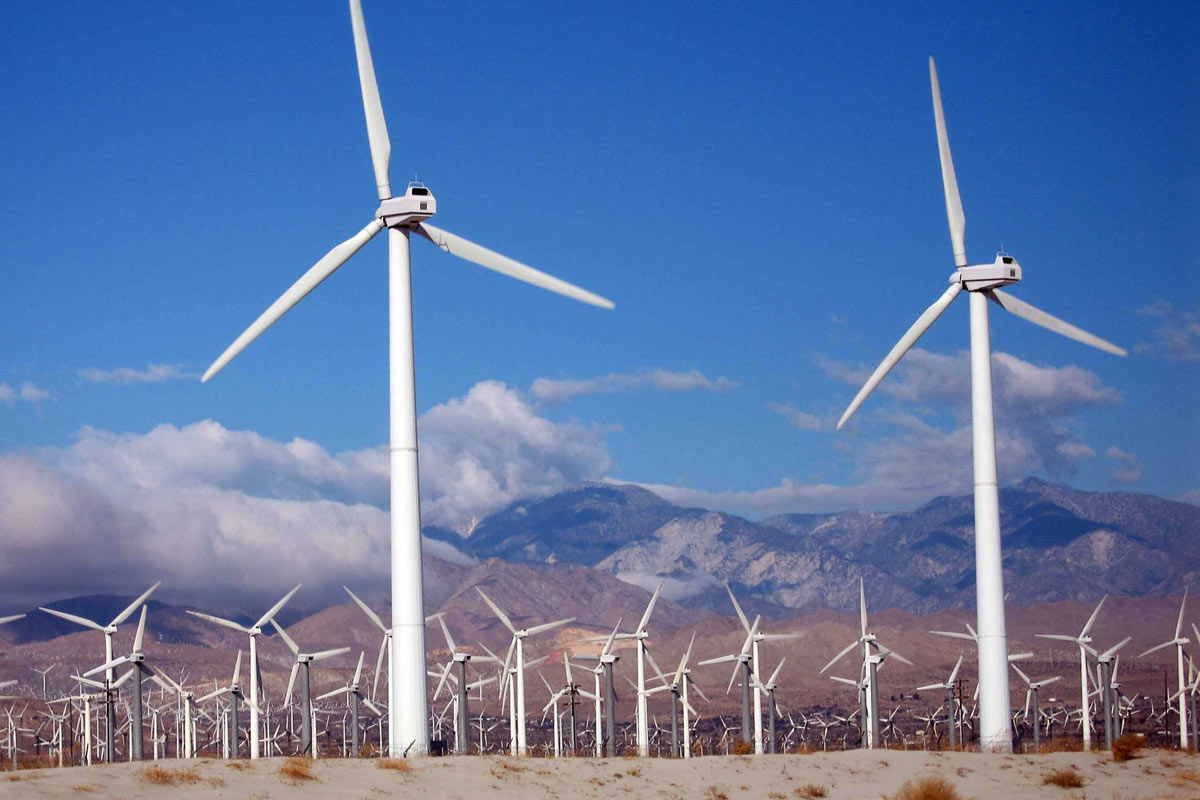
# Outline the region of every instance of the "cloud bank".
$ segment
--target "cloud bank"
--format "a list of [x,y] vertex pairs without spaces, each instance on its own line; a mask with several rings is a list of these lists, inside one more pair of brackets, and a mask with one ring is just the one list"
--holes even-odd
[[674,372],[657,368],[627,373],[615,373],[587,379],[559,379],[537,378],[530,387],[530,394],[537,399],[547,402],[562,402],[577,396],[595,394],[605,394],[638,389],[650,389],[662,391],[679,392],[698,390],[721,391],[736,387],[737,383],[726,378],[710,379],[697,370]]

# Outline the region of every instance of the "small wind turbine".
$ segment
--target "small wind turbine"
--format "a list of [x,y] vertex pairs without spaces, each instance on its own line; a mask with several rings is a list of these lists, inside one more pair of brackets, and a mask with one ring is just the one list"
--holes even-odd
[[292,667],[286,693],[286,702],[290,703],[292,692],[298,672],[300,676],[302,725],[301,755],[312,754],[315,758],[316,749],[314,745],[315,724],[313,723],[314,715],[310,698],[310,665],[314,662],[342,654],[351,651],[349,646],[310,653],[301,652],[297,645],[278,621],[273,619],[269,620],[296,659]]
[[666,580],[660,582],[650,599],[636,630],[627,634],[618,634],[618,638],[632,638],[636,640],[637,663],[637,701],[636,736],[639,758],[649,758],[649,740],[645,678],[646,640],[648,636],[647,626],[658,597]]
[[[756,634],[753,644],[752,662],[754,673],[754,726],[755,748],[756,754],[763,754],[762,710],[761,703],[763,690],[759,668],[760,660],[759,643],[763,641],[775,641],[795,639],[803,637],[803,633],[781,634],[770,634],[760,631]],[[749,631],[750,623],[733,593],[727,580],[725,586],[736,611],[739,620],[745,630]]]
[[261,682],[261,677],[257,652],[257,638],[262,632],[262,626],[273,620],[274,617],[302,586],[298,584],[282,598],[252,625],[247,627],[233,621],[189,609],[187,613],[231,629],[244,633],[249,635],[250,707],[250,759],[257,759],[260,753],[259,734],[259,697]]
[[436,200],[426,186],[413,182],[401,197],[392,196],[389,174],[391,147],[372,61],[360,0],[350,0],[351,18],[370,149],[380,203],[373,219],[358,233],[329,251],[243,332],[204,373],[202,380],[207,381],[277,320],[342,265],[384,228],[388,228],[389,256],[389,300],[391,543],[392,584],[391,589],[393,642],[397,648],[390,683],[396,703],[388,706],[392,757],[400,756],[399,748],[407,741],[413,754],[424,754],[428,750],[417,440],[410,264],[410,235],[416,233],[452,255],[550,291],[603,308],[613,308],[611,301],[431,225],[427,221],[436,211]]
[[1105,721],[1105,749],[1111,751],[1113,744],[1116,706],[1114,702],[1114,688],[1115,672],[1114,657],[1120,659],[1115,653],[1131,640],[1132,636],[1128,636],[1116,645],[1097,655],[1097,681],[1103,705]]
[[1187,750],[1188,744],[1187,707],[1185,701],[1185,691],[1187,684],[1187,678],[1184,665],[1184,645],[1189,644],[1189,639],[1182,637],[1185,608],[1188,593],[1185,589],[1174,635],[1172,639],[1151,648],[1141,653],[1138,658],[1171,646],[1175,646],[1177,650],[1178,690],[1178,706],[1180,745],[1182,750]]
[[992,264],[968,266],[964,242],[965,217],[953,166],[935,65],[930,57],[930,77],[945,198],[956,269],[944,294],[919,317],[866,381],[837,424],[839,430],[873,390],[964,289],[970,294],[970,312],[977,611],[979,636],[980,740],[984,750],[1008,751],[1012,749],[1000,529],[992,390],[988,300],[1028,321],[1075,340],[1119,356],[1126,351],[1015,298],[998,288],[1021,280],[1021,267],[1014,258],[1000,253]]
[[[1088,673],[1087,654],[1097,656],[1097,651],[1090,646],[1091,639],[1090,631],[1108,595],[1106,594],[1099,602],[1086,622],[1078,636],[1074,636],[1054,634],[1034,634],[1040,638],[1073,642],[1078,645],[1080,657],[1081,698],[1081,707],[1084,718],[1090,718],[1090,711],[1088,685]],[[1088,751],[1091,747],[1091,733],[1089,725],[1083,725],[1083,748]]]
[[669,682],[654,663],[658,678],[664,682],[660,685],[644,692],[648,695],[663,691],[671,691],[671,721],[672,757],[680,757],[680,751],[677,722],[678,718],[678,705],[682,700],[683,710],[683,758],[690,758],[689,714],[696,713],[686,699],[688,678],[687,671],[687,664],[690,658],[695,639],[695,633],[693,633],[687,649]]
[[727,689],[727,695],[731,688],[740,670],[742,674],[742,716],[741,737],[744,743],[750,743],[752,738],[750,692],[752,682],[751,675],[751,668],[753,642],[761,620],[761,616],[756,616],[740,651],[736,653],[709,659],[698,662],[701,666],[720,663],[736,662]]
[[[613,671],[615,662],[620,659],[612,650],[622,619],[618,619],[616,626],[606,639],[600,653],[594,656],[585,654],[577,656],[577,660],[598,661],[597,666],[593,670],[595,681],[595,753],[597,758],[603,757],[606,753],[609,758],[615,757],[615,710],[616,696]],[[603,674],[605,684],[602,695],[600,682]],[[601,696],[603,696],[603,731],[601,712]]]
[[1030,704],[1031,698],[1034,711],[1034,753],[1040,752],[1040,714],[1041,708],[1038,695],[1039,691],[1042,687],[1058,681],[1062,676],[1056,676],[1037,681],[1033,681],[1014,663],[1012,667],[1027,685],[1027,691],[1025,709],[1025,719],[1028,724]]
[[524,674],[526,667],[523,642],[526,637],[551,630],[574,621],[574,617],[559,620],[527,628],[517,629],[507,615],[476,585],[475,589],[512,635],[515,652],[516,747],[518,755],[527,755],[526,736],[526,724]]
[[370,699],[363,696],[360,686],[365,650],[360,655],[352,681],[347,685],[319,696],[315,699],[319,701],[340,695],[345,693],[351,710],[351,749],[352,757],[358,758],[360,751],[360,737],[359,704],[361,702],[378,717],[382,717],[382,712]]
[[[385,650],[387,655],[389,676],[387,706],[391,707],[393,698],[390,678],[392,661],[391,644],[391,629],[385,625],[379,615],[347,587],[343,586],[344,589],[356,604],[371,620],[382,633],[382,637],[378,654],[372,685],[371,697],[373,701],[377,701],[377,692]],[[391,752],[390,745],[387,751]]]
[[[468,697],[470,689],[486,685],[497,679],[491,678],[470,684],[467,679],[467,663],[474,659],[485,662],[498,662],[494,655],[476,656],[458,648],[446,624],[443,613],[439,613],[430,616],[438,620],[452,658],[443,670],[433,697],[437,698],[448,677],[454,679],[456,686],[456,706],[455,727],[456,735],[455,752],[460,755],[466,755],[469,751]],[[457,665],[459,674],[456,678],[449,673],[452,663]]]
[[242,654],[239,648],[237,654],[234,671],[230,683],[226,686],[218,688],[212,692],[198,699],[198,704],[228,694],[230,698],[229,745],[228,758],[237,759],[239,755],[239,715],[238,704],[244,697],[240,683],[240,673],[242,658]]
[[757,677],[757,662],[755,663],[756,671],[754,677],[756,691],[760,689],[767,695],[769,722],[768,729],[769,745],[768,754],[776,754],[776,720],[778,711],[775,700],[775,691],[777,687],[777,679],[786,661],[786,657],[783,657],[764,685]]

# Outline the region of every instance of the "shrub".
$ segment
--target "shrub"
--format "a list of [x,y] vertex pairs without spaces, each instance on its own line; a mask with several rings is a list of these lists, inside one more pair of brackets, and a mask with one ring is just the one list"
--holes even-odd
[[310,760],[306,758],[292,757],[285,760],[285,761],[278,771],[281,778],[294,784],[304,781],[313,781],[317,780],[316,776],[312,772]]
[[732,754],[742,756],[754,754],[754,747],[752,742],[741,741],[740,739],[734,743],[731,750]]
[[406,760],[401,759],[383,758],[376,762],[377,768],[381,769],[392,770],[404,774],[412,772],[412,765]]
[[905,782],[897,793],[890,800],[961,800],[953,784],[938,776],[931,776]]
[[1135,758],[1138,750],[1145,745],[1144,737],[1132,733],[1121,735],[1113,741],[1112,753],[1114,761],[1119,762],[1124,762]]
[[139,779],[144,782],[156,785],[167,785],[194,784],[201,780],[199,774],[193,768],[185,768],[172,771],[155,765],[139,769],[137,774]]
[[1043,776],[1043,785],[1054,785],[1063,788],[1081,788],[1084,784],[1083,777],[1071,767],[1056,770]]
[[818,798],[823,798],[827,796],[828,792],[824,786],[810,783],[795,789],[794,793],[797,797],[809,799]]
[[718,787],[714,785],[710,785],[707,789],[704,795],[704,800],[728,800],[728,795],[725,793]]

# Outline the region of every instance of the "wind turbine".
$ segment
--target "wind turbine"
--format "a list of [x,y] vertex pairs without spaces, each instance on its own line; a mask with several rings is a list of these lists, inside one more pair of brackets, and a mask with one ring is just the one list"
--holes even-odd
[[618,638],[632,638],[636,640],[637,663],[637,702],[636,731],[638,754],[641,758],[649,758],[649,738],[647,714],[647,702],[645,680],[645,667],[646,647],[645,642],[648,637],[647,627],[657,599],[666,580],[662,580],[652,595],[635,631],[627,634],[618,634]]
[[257,651],[257,638],[262,632],[262,626],[273,620],[273,618],[302,586],[298,584],[282,598],[252,625],[247,627],[233,621],[189,609],[187,613],[220,625],[249,635],[250,707],[250,759],[257,759],[260,753],[259,734],[259,698],[261,679]]
[[[392,631],[383,622],[377,613],[347,587],[343,585],[344,589],[356,604],[371,620],[382,633],[382,637],[378,654],[372,686],[371,697],[373,701],[377,701],[377,691],[385,650],[388,658],[388,708],[391,708],[393,698],[390,678],[392,661],[391,644]],[[389,740],[392,734],[389,729]]]
[[401,197],[392,196],[389,174],[391,147],[373,66],[360,0],[350,0],[351,18],[370,149],[380,203],[373,219],[359,232],[327,253],[250,325],[205,372],[201,381],[207,381],[263,332],[343,264],[378,233],[387,228],[389,247],[389,360],[390,364],[391,590],[393,643],[397,649],[392,666],[391,683],[395,703],[388,706],[392,757],[399,757],[401,744],[410,741],[413,754],[426,754],[428,743],[416,415],[410,264],[410,235],[416,233],[452,255],[550,291],[603,308],[613,308],[612,302],[429,224],[427,220],[436,212],[436,200],[427,187],[413,182]]
[[310,665],[314,662],[342,654],[351,651],[349,646],[310,653],[301,652],[298,646],[276,619],[269,620],[296,659],[290,673],[286,696],[289,703],[298,672],[300,673],[302,722],[301,755],[316,754],[313,739],[315,731],[314,717],[310,697]]
[[1130,641],[1132,637],[1128,636],[1116,645],[1097,655],[1097,681],[1103,705],[1105,721],[1105,749],[1111,751],[1113,745],[1115,717],[1116,708],[1114,704],[1115,696],[1113,683],[1116,671],[1114,663],[1114,657],[1118,650]]
[[[861,687],[864,693],[864,711],[867,742],[868,748],[879,747],[879,721],[877,679],[877,671],[885,656],[891,656],[902,662],[912,666],[912,662],[881,644],[873,633],[868,632],[867,608],[865,598],[865,583],[860,576],[860,636],[836,655],[819,672],[824,673],[852,650],[861,645],[863,649],[862,676]],[[879,649],[879,653],[873,652],[872,647]]]
[[469,683],[467,679],[467,664],[473,659],[486,662],[497,661],[494,655],[482,656],[475,656],[458,648],[446,624],[443,613],[439,613],[430,616],[438,620],[451,656],[451,661],[445,666],[434,694],[434,700],[439,695],[442,687],[450,674],[450,664],[457,664],[459,674],[455,680],[456,686],[456,705],[455,727],[456,735],[455,752],[460,755],[466,755],[469,751],[468,695],[471,688],[480,687],[495,680],[495,678]]
[[[754,676],[754,691],[753,695],[754,711],[754,726],[755,748],[756,754],[763,754],[762,709],[761,705],[763,689],[759,668],[760,659],[759,642],[771,640],[776,641],[800,638],[804,635],[800,633],[786,634],[770,634],[760,631],[755,636],[753,644],[752,661]],[[725,586],[736,611],[739,620],[745,630],[749,631],[750,623],[736,599],[727,580]]]
[[360,750],[359,702],[363,703],[378,717],[382,717],[382,712],[372,703],[370,699],[363,696],[360,686],[365,650],[360,655],[352,681],[347,685],[318,696],[315,700],[320,701],[342,694],[346,694],[351,710],[351,722],[352,728],[351,747],[352,757],[359,758]]
[[[597,758],[603,757],[606,753],[609,758],[615,757],[615,722],[614,718],[616,698],[613,670],[615,663],[620,657],[611,651],[623,619],[619,619],[610,635],[605,640],[599,655],[586,654],[575,657],[580,661],[598,661],[597,666],[593,670],[595,681],[595,753]],[[605,683],[603,694],[603,731],[601,712],[601,678],[603,674]]]
[[[1090,646],[1091,639],[1090,631],[1108,595],[1106,594],[1097,605],[1085,624],[1078,636],[1074,636],[1054,634],[1034,634],[1039,638],[1073,642],[1078,645],[1080,657],[1081,698],[1081,708],[1084,719],[1090,719],[1090,711],[1088,685],[1088,675],[1087,654],[1097,656],[1097,651]],[[1090,725],[1084,724],[1083,729],[1083,748],[1088,751],[1091,747],[1091,734]]]
[[742,716],[741,737],[744,742],[749,743],[752,735],[750,713],[751,666],[753,641],[761,621],[761,616],[756,616],[740,651],[736,653],[709,659],[698,662],[700,666],[734,661],[736,663],[727,688],[727,695],[740,669],[742,675]]
[[1025,709],[1025,718],[1028,723],[1030,703],[1031,697],[1034,710],[1034,753],[1040,752],[1040,714],[1041,708],[1038,696],[1039,691],[1042,687],[1058,681],[1062,676],[1055,676],[1038,681],[1033,681],[1013,662],[1012,667],[1027,685],[1027,691]]
[[[158,580],[124,609],[106,626],[100,624],[84,617],[40,606],[39,610],[82,626],[103,632],[105,636],[105,663],[113,662],[113,653],[112,638],[118,626],[130,617],[162,583]],[[110,685],[106,695],[108,699],[106,703],[107,746],[106,759],[112,762],[113,736],[116,724],[115,705],[111,697],[114,680],[114,671],[110,667],[106,672],[106,682]]]
[[1185,692],[1187,684],[1187,679],[1184,667],[1184,645],[1189,644],[1189,639],[1182,637],[1185,608],[1188,593],[1186,588],[1181,603],[1174,638],[1151,648],[1140,654],[1138,658],[1171,646],[1175,646],[1177,651],[1179,722],[1180,745],[1181,749],[1186,750],[1188,745],[1187,707],[1185,700]]
[[131,712],[131,752],[133,760],[143,760],[143,709],[142,686],[144,674],[158,674],[145,664],[145,655],[142,650],[147,614],[147,607],[143,605],[141,611],[139,622],[129,655],[116,658],[83,674],[85,678],[101,672],[109,673],[118,666],[127,663],[132,664],[133,682],[133,696]]
[[219,688],[197,700],[198,704],[228,694],[230,698],[230,710],[229,735],[230,739],[229,758],[235,759],[239,758],[239,722],[238,703],[244,696],[241,689],[240,680],[240,672],[242,660],[242,654],[239,648],[237,654],[234,671],[229,685]]
[[776,754],[776,728],[777,708],[775,700],[775,691],[777,687],[777,679],[787,658],[783,657],[764,685],[757,677],[757,661],[755,665],[755,674],[753,678],[755,682],[756,690],[760,689],[767,694],[769,721],[768,731],[769,743],[768,754]]
[[687,665],[694,645],[695,635],[694,631],[687,649],[669,682],[654,663],[653,665],[658,677],[663,684],[648,690],[644,693],[648,695],[663,691],[671,691],[671,723],[672,757],[680,757],[677,721],[678,713],[677,705],[682,699],[683,707],[683,728],[684,732],[683,757],[690,757],[689,712],[696,714],[686,699],[688,678],[687,673]]
[[930,57],[930,75],[945,199],[956,269],[950,278],[950,287],[914,323],[875,370],[839,420],[839,430],[873,390],[964,289],[970,294],[970,310],[977,616],[979,635],[980,739],[983,750],[1011,752],[1012,747],[997,476],[988,312],[988,300],[1028,321],[1085,344],[1121,356],[1126,351],[1034,307],[998,288],[1021,280],[1021,267],[1013,257],[1001,253],[992,264],[968,266],[964,242],[965,217],[954,171],[934,61]]

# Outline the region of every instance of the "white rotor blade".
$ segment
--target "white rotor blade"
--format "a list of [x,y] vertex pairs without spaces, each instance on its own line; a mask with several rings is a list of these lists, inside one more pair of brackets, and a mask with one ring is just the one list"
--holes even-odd
[[231,691],[231,687],[223,687],[201,697],[196,700],[197,703],[202,703]]
[[934,60],[931,56],[929,60],[931,85],[935,115],[939,153],[949,228],[953,247],[956,266],[962,267],[967,265],[964,240],[965,234],[965,219],[953,164],[945,121],[940,89]]
[[[1031,680],[1020,668],[1013,664],[1012,667],[1023,680],[1026,684],[1032,688],[1032,684]],[[953,677],[948,683],[953,684]]]
[[1185,609],[1188,591],[1187,590],[1186,588],[1181,603],[1180,611],[1178,617],[1177,625],[1175,631],[1175,639],[1180,639],[1182,630]]
[[786,661],[786,656],[780,660],[778,665],[774,671],[769,678],[767,683],[771,685],[775,684],[776,680],[784,665]]
[[481,266],[533,285],[602,308],[611,309],[615,306],[610,300],[540,271],[438,228],[425,221],[416,225],[416,232],[422,234],[434,244],[449,253]]
[[335,247],[315,264],[265,311],[237,338],[205,372],[201,379],[205,383],[282,316],[348,260],[384,227],[384,222],[374,219],[358,233]]
[[547,631],[573,622],[576,618],[572,617],[531,627],[525,630],[527,635],[533,635]]
[[912,662],[900,654],[888,648],[876,641],[876,645],[885,656],[894,658],[910,666],[914,666]]
[[299,665],[298,663],[293,663],[290,673],[287,688],[285,695],[285,706],[290,704]]
[[436,700],[440,696],[440,692],[444,686],[451,669],[454,662],[450,661],[443,665],[439,678],[439,680],[432,699]]
[[315,700],[318,701],[330,698],[342,694],[350,692],[350,687],[341,687],[316,697]]
[[844,678],[837,676],[830,676],[831,680],[853,686],[857,688],[860,685],[858,681],[853,680]]
[[704,660],[698,662],[698,666],[710,665],[714,664],[725,663],[731,661],[738,660],[739,656],[738,654],[733,654],[727,655]]
[[1138,659],[1149,654],[1174,645],[1178,642],[1174,639],[1155,646],[1139,654]]
[[236,630],[243,633],[249,633],[249,629],[238,623],[201,612],[195,611],[190,609],[186,609],[186,613],[196,616],[222,626]]
[[161,581],[157,581],[137,598],[118,615],[113,620],[110,624],[114,626],[122,623],[146,600],[161,585]]
[[868,623],[867,616],[867,608],[865,598],[865,583],[862,577],[860,577],[860,622],[861,634],[864,638],[867,634],[867,627]]
[[277,621],[272,619],[271,623],[278,633],[290,651],[295,655],[299,655],[300,652],[298,646],[291,638]]
[[1106,594],[1101,599],[1087,621],[1080,634],[1079,635],[1081,638],[1087,636],[1087,635],[1095,621],[1105,601],[1107,600],[1108,594]]
[[104,682],[95,681],[75,674],[71,675],[72,680],[78,681],[83,684],[91,686],[95,688],[104,688]]
[[635,632],[640,633],[644,633],[663,585],[665,584],[665,580],[662,580],[656,589],[651,598],[639,623],[638,627]]
[[872,374],[839,420],[837,428],[841,429],[845,423],[855,412],[873,390],[937,319],[961,291],[961,283],[955,282],[919,317],[893,348]]
[[361,651],[352,683],[352,684],[356,686],[360,683],[363,664],[365,655],[365,651]]
[[121,665],[129,661],[128,656],[121,656],[114,659],[84,673],[82,677],[88,677],[103,672]]
[[378,717],[382,717],[383,713],[370,699],[364,698],[362,703]]
[[387,632],[388,628],[384,624],[378,614],[371,609],[354,593],[346,587],[342,586],[352,599],[375,623],[379,627],[381,631]]
[[620,617],[612,632],[607,639],[604,646],[601,651],[601,656],[608,654],[617,635],[622,620]]
[[311,661],[317,661],[343,654],[348,652],[352,649],[347,646],[318,652],[310,655]]
[[298,584],[281,599],[268,611],[261,617],[256,622],[253,627],[260,627],[272,619],[293,596],[300,589],[302,584]]
[[1061,680],[1061,676],[1055,676],[1039,682],[1038,684],[1038,688],[1042,687],[1055,682]]
[[95,630],[104,631],[104,627],[88,619],[65,612],[43,607],[38,608],[47,613]]
[[141,652],[144,633],[145,629],[147,613],[147,607],[143,605],[141,611],[139,622],[136,632],[131,652],[136,653]]
[[726,581],[725,586],[736,611],[739,620],[745,630],[749,631],[750,627],[750,624],[741,607],[733,593],[728,581]]
[[676,686],[680,686],[681,681],[693,648],[695,637],[695,632],[693,632],[688,647],[680,661],[676,671],[671,682]]
[[757,615],[752,625],[741,650],[742,655],[749,655],[752,648],[754,639],[761,621],[761,615]]
[[1131,640],[1132,636],[1128,636],[1117,644],[1105,651],[1100,657],[1103,658],[1110,658],[1121,648]]
[[507,615],[477,586],[476,591],[493,611],[510,632],[516,634],[517,630]]
[[235,668],[231,682],[231,685],[237,685],[239,682],[242,659],[242,652],[239,648],[235,663]]
[[916,691],[929,691],[937,689],[946,689],[946,685],[938,683],[939,684],[934,684],[917,687]]
[[457,650],[456,645],[449,631],[442,614],[436,614],[446,642],[451,654],[455,653]]
[[953,684],[963,661],[963,655],[960,653],[955,665],[948,679],[947,684],[949,685]]
[[356,55],[370,148],[379,197],[382,201],[391,197],[389,170],[391,147],[382,108],[365,26],[360,0],[350,0],[350,7]]
[[697,683],[688,676],[685,676],[694,689],[701,697],[705,702],[711,702],[704,694]]
[[1118,356],[1127,356],[1127,351],[1122,348],[1055,317],[999,289],[993,289],[986,292],[989,298],[1011,313],[1032,323],[1079,342]]
[[976,641],[975,637],[969,634],[965,634],[960,632],[938,631],[930,631],[930,633],[941,636],[966,640],[969,641]]
[[389,640],[386,634],[382,640],[378,653],[372,685],[372,690],[371,695],[373,698],[377,696],[378,685],[385,651]]
[[0,617],[0,625],[20,619],[26,616],[25,614],[17,614],[13,615],[4,617]]
[[820,670],[820,674],[826,671],[852,650],[860,644],[857,640],[850,644],[836,655],[836,656]]

